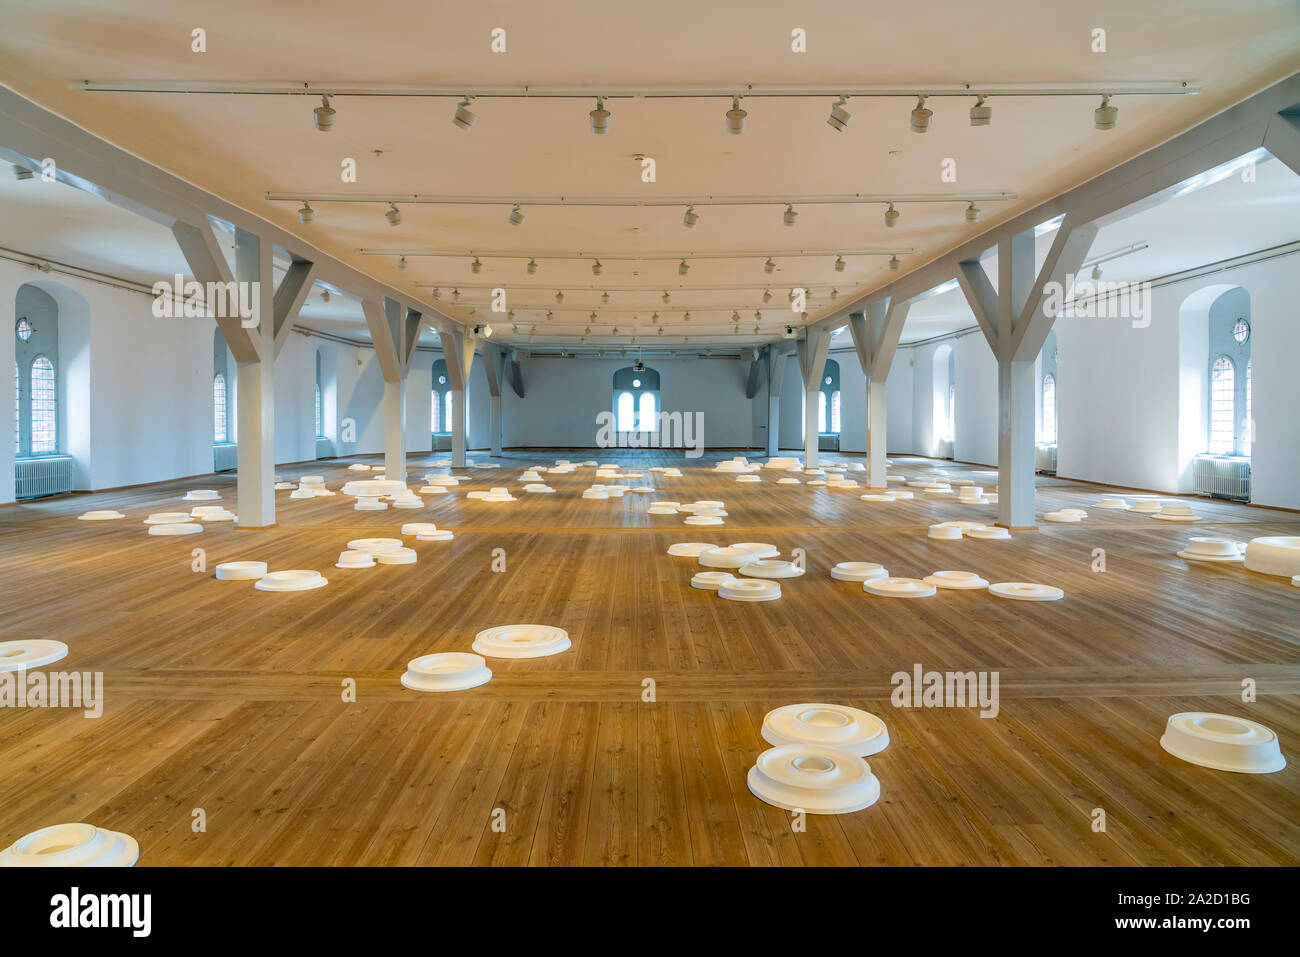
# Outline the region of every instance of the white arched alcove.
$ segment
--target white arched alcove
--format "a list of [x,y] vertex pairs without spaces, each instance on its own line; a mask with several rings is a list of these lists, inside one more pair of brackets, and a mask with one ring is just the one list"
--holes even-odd
[[23,287],[35,287],[54,300],[58,311],[58,366],[56,382],[57,412],[60,451],[74,459],[73,489],[91,489],[92,444],[91,439],[91,310],[88,302],[80,293],[57,281],[42,279],[24,283]]
[[1192,465],[1194,458],[1207,450],[1209,378],[1208,365],[1210,313],[1216,301],[1226,294],[1241,287],[1235,284],[1211,283],[1185,296],[1179,308],[1178,361],[1178,490],[1183,493],[1191,492],[1194,486]]
[[931,396],[932,430],[933,441],[930,454],[940,458],[952,458],[954,453],[955,414],[950,401],[954,384],[952,375],[953,351],[951,344],[943,343],[936,348],[932,358]]

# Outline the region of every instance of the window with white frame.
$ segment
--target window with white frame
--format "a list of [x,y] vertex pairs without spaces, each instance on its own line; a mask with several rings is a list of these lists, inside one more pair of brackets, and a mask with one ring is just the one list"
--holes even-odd
[[1235,450],[1235,369],[1231,360],[1225,356],[1219,356],[1214,362],[1211,370],[1209,452],[1216,454],[1232,454]]
[[1040,431],[1041,442],[1045,445],[1055,445],[1057,440],[1056,384],[1054,375],[1049,373],[1043,377],[1042,386],[1041,426]]
[[213,383],[213,398],[214,420],[213,441],[219,443],[224,443],[228,441],[227,420],[227,393],[225,376],[219,373],[214,376]]
[[33,455],[57,453],[57,407],[55,373],[53,364],[48,357],[41,355],[33,361],[31,375],[31,451]]

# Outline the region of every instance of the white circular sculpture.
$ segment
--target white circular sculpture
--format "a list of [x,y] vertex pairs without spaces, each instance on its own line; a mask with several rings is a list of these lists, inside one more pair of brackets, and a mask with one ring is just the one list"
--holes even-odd
[[447,652],[425,655],[410,661],[401,679],[402,685],[411,690],[431,692],[448,692],[465,690],[482,685],[491,680],[492,676],[484,658],[477,654],[458,652]]
[[416,563],[418,557],[417,553],[408,547],[379,551],[372,556],[380,563],[392,565]]
[[341,552],[334,567],[342,569],[359,569],[376,567],[374,557],[371,553],[349,549]]
[[890,744],[887,728],[881,719],[865,711],[841,705],[821,703],[805,703],[785,706],[770,711],[764,716],[761,733],[764,740],[775,746],[792,745],[813,745],[832,748],[861,758],[881,752]]
[[603,488],[588,488],[581,493],[581,498],[586,499],[604,500],[610,497],[607,491]]
[[200,506],[191,510],[191,518],[200,522],[217,522],[234,521],[236,518],[235,514],[220,506]]
[[348,469],[352,471],[370,471],[370,466],[365,464],[355,463],[348,466]]
[[304,475],[299,480],[300,486],[320,486],[324,485],[324,477],[317,475]]
[[1181,522],[1199,522],[1202,518],[1187,505],[1178,503],[1171,503],[1165,505],[1161,510],[1151,515],[1153,519],[1164,521]]
[[780,585],[774,581],[752,578],[737,578],[719,585],[718,593],[720,597],[730,600],[750,602],[757,602],[775,600],[781,597]]
[[1004,527],[985,525],[969,529],[964,530],[964,536],[973,539],[994,540],[1008,540],[1012,537],[1010,531]]
[[683,477],[680,469],[673,467],[665,469],[662,474],[666,477]]
[[765,464],[766,468],[777,470],[786,470],[800,466],[799,460],[792,457],[774,457],[769,459]]
[[1176,553],[1178,557],[1194,561],[1225,562],[1243,562],[1245,558],[1243,551],[1244,543],[1226,539],[1207,537],[1192,537],[1188,542],[1184,549]]
[[638,486],[629,489],[630,492],[640,494],[651,494],[657,490],[650,486]]
[[608,486],[605,490],[608,496],[612,498],[622,498],[626,492],[625,488],[617,486]]
[[891,495],[897,500],[901,501],[914,499],[915,495],[912,491],[904,489],[898,489],[892,490],[887,494]]
[[518,500],[514,496],[510,494],[507,488],[497,487],[492,487],[486,495],[482,496],[481,500],[487,502],[509,502]]
[[0,672],[9,672],[40,667],[62,659],[68,654],[68,647],[65,643],[48,639],[20,639],[0,642]]
[[926,536],[931,539],[940,540],[960,540],[963,536],[963,528],[945,524],[930,525]]
[[448,492],[445,487],[439,486],[426,485],[417,490],[420,495],[444,495]]
[[160,513],[150,513],[144,521],[144,524],[151,525],[188,523],[191,519],[190,514],[183,512],[162,512]]
[[1043,584],[1022,582],[1005,582],[988,585],[988,590],[992,595],[1003,598],[1031,601],[1051,601],[1058,600],[1064,597],[1063,589]]
[[216,500],[221,498],[217,490],[203,489],[201,490],[191,490],[186,493],[183,500],[194,501],[205,501]]
[[1166,752],[1187,762],[1218,770],[1245,773],[1270,773],[1282,770],[1286,765],[1278,737],[1272,730],[1253,721],[1229,715],[1200,712],[1184,712],[1169,716],[1160,744]]
[[131,867],[139,859],[139,847],[136,840],[125,834],[83,823],[67,823],[48,826],[23,836],[0,853],[0,867]]
[[725,503],[720,500],[699,500],[692,504],[698,508],[713,508],[720,509],[725,508]]
[[487,493],[482,490],[474,490],[466,493],[466,500],[481,500]]
[[795,485],[802,484],[798,478],[790,477],[782,477],[777,480],[777,484]]
[[92,510],[84,513],[77,517],[79,520],[88,521],[104,521],[108,520],[121,519],[125,517],[123,513],[113,510]]
[[654,501],[649,503],[650,508],[664,508],[676,512],[680,507],[680,503],[668,501]]
[[403,481],[371,479],[372,480],[356,480],[347,482],[343,487],[342,491],[344,495],[371,498],[400,495],[408,491],[407,485]]
[[818,745],[790,744],[777,746],[762,752],[748,774],[747,783],[751,793],[766,803],[788,811],[799,810],[815,814],[838,814],[859,811],[876,803],[880,796],[880,784],[865,760],[846,751]]
[[1136,502],[1128,511],[1140,514],[1155,514],[1162,510],[1162,501],[1155,499],[1144,499]]
[[542,481],[541,476],[534,470],[527,470],[520,475],[520,482],[525,483],[537,483]]
[[710,568],[736,569],[755,560],[755,553],[748,548],[732,546],[710,548],[700,553],[697,558],[700,565]]
[[1246,569],[1263,574],[1290,577],[1300,574],[1300,536],[1269,536],[1252,539],[1247,545],[1244,555]]
[[523,486],[523,492],[530,494],[554,494],[556,490],[554,488],[542,483],[530,483]]
[[472,645],[473,651],[489,657],[520,659],[544,657],[561,653],[571,648],[571,640],[566,630],[553,626],[530,624],[515,624],[489,628],[478,632]]
[[693,588],[716,591],[722,585],[736,580],[734,575],[729,572],[721,571],[706,571],[693,574],[690,583]]
[[1105,497],[1093,507],[1104,509],[1120,509],[1127,510],[1132,507],[1126,499],[1113,497]]
[[449,475],[431,475],[426,477],[426,481],[430,486],[441,487],[455,487],[460,483],[457,477]]
[[423,534],[417,536],[417,541],[427,542],[440,541],[450,541],[454,539],[454,533],[446,529],[438,529],[437,531]]
[[830,570],[830,576],[834,579],[843,581],[862,582],[889,577],[888,572],[884,567],[876,563],[862,562],[841,562],[835,564]]
[[884,577],[863,581],[863,590],[867,593],[883,597],[904,598],[921,598],[934,596],[937,590],[935,586],[927,582],[915,579],[898,577]]
[[740,574],[751,578],[770,579],[781,579],[799,577],[805,574],[805,570],[792,562],[769,558],[752,561],[739,567]]
[[388,510],[388,503],[380,501],[378,498],[362,496],[357,498],[354,506],[354,510]]
[[1075,512],[1059,510],[1057,511],[1049,511],[1043,515],[1043,519],[1049,522],[1060,523],[1079,523],[1081,520],[1081,516]]
[[255,589],[272,592],[284,592],[310,590],[323,587],[329,582],[317,572],[312,570],[288,570],[268,573],[255,583]]
[[402,509],[415,509],[422,508],[424,503],[420,497],[413,493],[395,496],[392,501],[392,507]]
[[975,589],[985,589],[990,585],[987,580],[972,572],[944,570],[935,572],[925,578],[924,581],[941,588],[962,590]]
[[684,520],[684,524],[700,526],[715,526],[724,524],[723,518],[715,515],[690,515]]
[[757,475],[753,474],[745,474],[737,476],[735,481],[739,483],[757,483],[761,482],[761,478]]
[[980,501],[983,497],[983,487],[971,484],[967,484],[960,487],[958,491],[958,500],[964,503],[970,501]]
[[769,543],[757,542],[739,542],[733,544],[729,547],[739,549],[747,549],[756,559],[777,557],[780,553],[776,546]]
[[316,496],[315,492],[308,488],[298,488],[291,492],[289,498],[294,500],[307,499],[314,499]]
[[268,571],[267,563],[259,561],[235,561],[218,564],[215,570],[215,578],[219,580],[255,580],[260,579],[266,575]]
[[273,485],[274,490],[290,490],[295,489],[294,483],[286,482],[278,482]]
[[678,510],[676,508],[672,508],[660,506],[652,506],[647,510],[647,514],[652,515],[676,515]]
[[814,479],[807,482],[806,484],[810,487],[823,487],[827,485],[826,481]]
[[187,515],[187,521],[182,523],[155,524],[149,527],[148,534],[152,536],[177,536],[201,533],[204,529],[202,525],[188,520]]
[[888,493],[867,493],[859,496],[860,500],[871,502],[892,502],[896,501],[895,495]]
[[678,557],[690,557],[695,558],[705,551],[719,547],[708,543],[690,542],[680,542],[669,546],[667,550],[667,555]]
[[403,524],[400,529],[400,534],[404,536],[424,534],[438,530],[436,524],[424,522],[413,522]]
[[403,543],[400,539],[392,538],[361,538],[347,542],[348,549],[366,552],[375,555],[383,551],[387,551],[404,547]]

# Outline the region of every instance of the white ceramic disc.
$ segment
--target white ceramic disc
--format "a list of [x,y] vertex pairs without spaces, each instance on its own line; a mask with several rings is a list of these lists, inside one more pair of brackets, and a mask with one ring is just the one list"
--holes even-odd
[[1245,549],[1245,568],[1251,571],[1269,575],[1288,577],[1300,574],[1300,536],[1267,536],[1251,539]]
[[927,537],[931,539],[948,541],[955,540],[960,540],[963,536],[963,532],[962,528],[943,525],[933,525],[928,528]]
[[860,500],[871,502],[891,502],[896,501],[896,497],[892,494],[884,493],[868,493],[859,496]]
[[730,547],[734,549],[745,549],[751,552],[755,559],[773,558],[779,556],[780,552],[775,546],[769,543],[755,542],[740,542],[738,543],[733,543]]
[[84,513],[77,517],[81,520],[86,521],[101,521],[117,519],[121,519],[125,517],[123,513],[113,510],[93,510]]
[[354,506],[354,510],[387,510],[389,506],[387,502],[382,502],[377,499],[363,498],[358,498]]
[[751,602],[768,601],[781,598],[780,585],[774,581],[751,578],[738,578],[720,585],[718,592],[720,597],[731,600]]
[[1131,508],[1130,503],[1126,500],[1122,498],[1106,497],[1099,502],[1093,507],[1104,509],[1122,509],[1126,510]]
[[482,685],[491,680],[492,674],[481,655],[459,652],[446,652],[426,655],[412,660],[401,679],[403,686],[415,691],[444,692],[464,690]]
[[48,639],[20,639],[0,642],[0,673],[40,667],[62,659],[68,654],[68,646],[62,642]]
[[714,515],[690,515],[683,522],[688,525],[707,526],[718,526],[724,523],[722,518]]
[[964,531],[964,536],[973,539],[994,540],[1006,540],[1011,538],[1011,534],[1008,529],[996,526],[980,526],[980,527],[969,529]]
[[791,477],[782,477],[777,480],[777,484],[797,485],[801,483],[799,479]]
[[1033,601],[1049,601],[1058,600],[1064,597],[1064,593],[1062,589],[1052,586],[1034,583],[1018,582],[991,583],[988,587],[989,592],[997,597]]
[[1199,712],[1186,712],[1173,715],[1168,719],[1165,732],[1160,741],[1161,747],[1169,753],[1187,762],[1218,770],[1245,773],[1272,773],[1283,769],[1286,765],[1277,734],[1264,725],[1236,716]]
[[344,550],[340,555],[334,567],[342,569],[358,569],[375,567],[375,561],[371,553],[352,550]]
[[880,785],[866,761],[845,751],[817,745],[792,744],[777,746],[761,753],[746,777],[751,793],[764,802],[786,810],[800,810],[816,814],[837,814],[857,811],[873,805],[880,798]]
[[775,559],[761,559],[739,566],[740,574],[751,578],[770,579],[782,579],[799,577],[805,574],[805,570],[799,567],[792,562]]
[[736,569],[755,560],[755,553],[746,547],[732,546],[713,548],[704,551],[699,554],[697,559],[700,565],[709,568]]
[[404,547],[402,548],[385,550],[377,553],[373,556],[380,564],[393,565],[413,564],[418,560],[418,556],[414,549]]
[[417,536],[417,541],[423,541],[427,542],[438,541],[450,541],[454,539],[454,533],[446,529],[440,529],[435,532],[424,534]]
[[705,551],[720,547],[712,544],[695,542],[680,542],[669,546],[667,552],[670,556],[681,557],[690,557],[695,558]]
[[404,536],[425,534],[433,532],[437,530],[436,524],[424,522],[414,522],[401,525],[400,534]]
[[571,640],[566,630],[553,626],[530,624],[514,624],[494,627],[478,632],[472,645],[473,651],[489,657],[522,659],[550,656],[568,650],[571,646]]
[[317,572],[310,570],[288,570],[269,573],[256,582],[254,587],[258,590],[274,592],[284,592],[309,590],[323,587],[329,582]]
[[833,579],[844,581],[861,582],[888,577],[888,571],[880,564],[865,562],[840,562],[831,567],[830,574]]
[[184,500],[195,501],[216,500],[220,498],[219,493],[215,490],[203,489],[205,490],[191,490],[184,495]]
[[964,590],[971,589],[986,589],[990,583],[985,579],[972,572],[944,570],[946,571],[937,571],[926,577],[925,581],[940,588]]
[[735,576],[725,571],[705,571],[699,572],[692,576],[690,583],[693,588],[716,591],[721,585],[735,580]]
[[863,590],[871,594],[884,597],[909,598],[920,598],[934,596],[937,590],[935,586],[927,582],[915,579],[894,577],[888,577],[864,581]]
[[771,711],[764,716],[761,733],[764,740],[773,745],[815,745],[834,748],[862,758],[882,751],[890,743],[885,723],[876,716],[861,710],[840,705],[821,703],[790,704]]
[[151,525],[188,523],[192,517],[187,513],[183,512],[163,512],[161,513],[152,513],[144,520],[144,524]]
[[135,864],[139,856],[138,842],[128,835],[82,823],[67,823],[45,827],[21,837],[6,849],[0,852],[0,867],[129,867]]
[[259,561],[235,561],[217,564],[214,577],[219,580],[256,580],[265,576],[268,570],[267,563]]
[[188,520],[187,515],[187,521],[182,523],[166,524],[157,524],[150,526],[148,534],[152,536],[175,536],[197,534],[204,530],[202,525]]
[[348,549],[373,553],[405,547],[400,539],[392,538],[361,538],[349,541],[346,545]]

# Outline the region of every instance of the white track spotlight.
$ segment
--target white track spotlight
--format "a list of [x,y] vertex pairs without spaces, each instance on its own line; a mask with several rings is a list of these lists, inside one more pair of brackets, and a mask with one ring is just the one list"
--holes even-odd
[[15,179],[19,181],[33,180],[34,174],[33,170],[19,166],[15,166],[13,170]]
[[679,263],[678,270],[679,274],[683,276],[687,275],[689,271],[690,267],[684,259]]
[[402,222],[401,213],[394,203],[390,203],[390,210],[385,213],[385,217],[390,226],[396,227]]
[[830,295],[831,301],[836,301],[838,298],[838,288],[832,288]]
[[798,213],[794,210],[792,205],[788,204],[783,216],[783,221],[785,226],[790,227],[796,225],[798,217]]
[[889,261],[889,267],[891,271],[898,271],[901,266],[901,260],[894,254]]
[[298,216],[301,224],[310,224],[314,218],[314,210],[310,207],[309,202],[304,201],[303,205],[298,211]]
[[538,269],[538,265],[534,259],[530,259],[526,266],[526,270],[529,275],[537,274],[536,273]]
[[911,113],[910,127],[913,132],[924,133],[928,131],[933,113],[924,105],[927,95],[919,95],[916,106]]
[[683,218],[683,223],[686,228],[695,228],[699,220],[699,215],[694,212],[694,207],[692,206],[685,211]]
[[441,295],[439,287],[433,287],[431,290],[431,298],[436,301],[440,299]]
[[477,274],[481,273],[482,265],[477,256],[471,264],[471,270],[473,274]]
[[834,269],[838,272],[845,272],[846,264],[841,255],[837,257],[834,263]]
[[1104,94],[1101,105],[1094,113],[1094,125],[1097,130],[1109,130],[1114,128],[1116,124],[1118,108],[1109,105],[1110,94]]
[[687,322],[691,321],[691,315],[689,311],[686,311],[683,316],[683,321]]
[[671,298],[669,293],[666,290],[661,297],[662,301],[665,305],[669,304],[671,302]]
[[770,302],[773,297],[769,289],[765,289],[763,294],[762,299],[765,304]]
[[603,266],[599,260],[595,260],[592,265],[591,270],[594,276],[599,276],[603,274]]
[[827,122],[831,127],[837,131],[843,131],[847,126],[851,119],[851,114],[844,108],[847,98],[841,95],[831,109]]
[[331,295],[328,290],[323,290],[321,294],[321,300],[323,303],[327,303],[330,301]]
[[991,121],[992,107],[985,105],[987,97],[981,94],[977,98],[976,102],[971,108],[969,112],[970,126],[989,126]]
[[890,202],[884,216],[884,221],[887,228],[895,228],[899,218],[899,211],[895,209],[894,203]]
[[768,274],[772,274],[775,270],[775,265],[772,259],[769,257],[764,264],[764,271]]
[[407,269],[407,261],[405,256],[400,256],[397,264],[397,268],[403,271]]
[[452,302],[458,302],[461,294],[458,288],[453,288],[452,295]]
[[601,297],[601,302],[604,304],[608,304],[610,300],[610,296],[608,292],[604,291]]
[[611,113],[604,108],[604,97],[597,97],[596,108],[589,113],[591,133],[600,135],[609,133]]
[[754,314],[754,319],[755,317],[756,322],[760,322],[762,318],[761,311],[756,310]]
[[318,131],[327,132],[333,128],[336,112],[329,104],[329,96],[322,96],[321,101],[322,105],[314,109],[315,124]]
[[513,226],[518,226],[522,224],[525,218],[523,213],[521,212],[519,204],[514,204],[513,208],[509,215],[509,221]]
[[974,223],[978,221],[982,212],[973,201],[968,206],[965,212],[965,218],[966,222]]
[[458,105],[454,113],[453,122],[456,126],[464,130],[469,130],[473,125],[477,118],[476,114],[469,110],[471,97],[465,96]]
[[1095,265],[1091,273],[1091,277],[1093,281],[1098,281],[1102,278],[1103,272],[1099,264]]
[[557,304],[563,304],[564,300],[564,295],[562,291],[557,290],[555,297]]
[[747,114],[747,112],[740,107],[738,96],[733,96],[732,101],[732,107],[726,114],[726,125],[728,133],[738,135],[744,133]]

